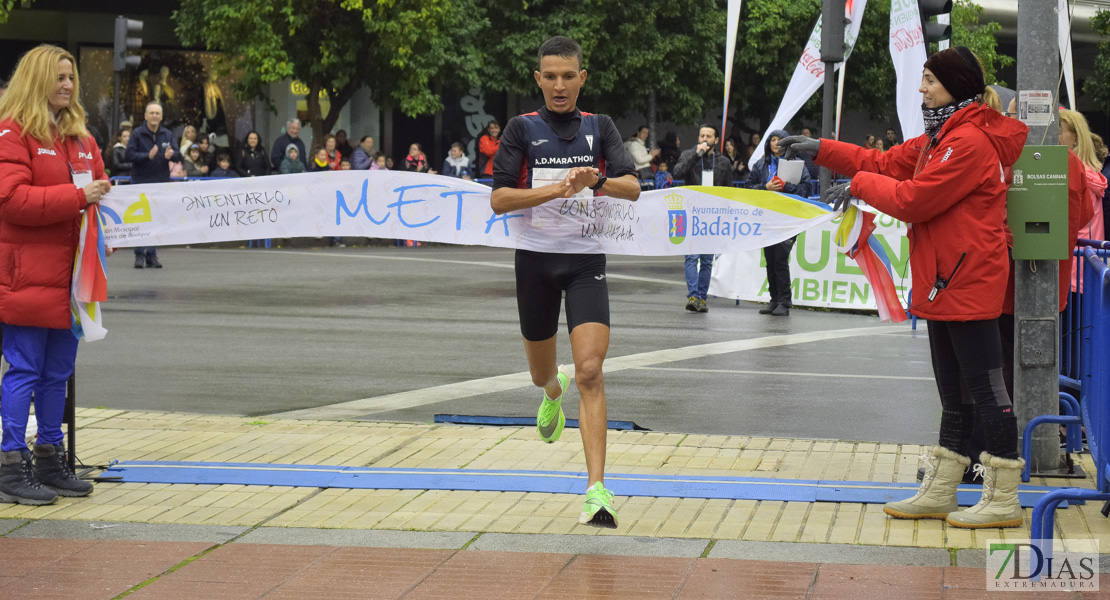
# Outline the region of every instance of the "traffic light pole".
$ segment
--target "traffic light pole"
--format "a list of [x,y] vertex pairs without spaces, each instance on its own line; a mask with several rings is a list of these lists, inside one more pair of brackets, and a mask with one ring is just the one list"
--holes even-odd
[[109,126],[109,143],[115,139],[120,121],[120,110],[121,76],[120,72],[116,71],[113,74],[113,97],[111,119]]
[[[844,43],[845,19],[845,8],[843,0],[823,0],[821,40],[821,58],[825,66],[823,92],[822,138],[831,139],[835,134],[836,94],[837,79],[835,73],[835,64],[843,62],[845,51]],[[820,196],[822,200],[831,184],[831,171],[826,167],[821,166],[819,174]]]
[[[1058,347],[1059,339],[1058,302],[1058,260],[1015,260],[1014,407],[1021,436],[1027,423],[1038,415],[1058,414]],[[1055,100],[1058,87],[1059,65],[1056,3],[1042,0],[1018,0],[1017,84],[1019,90],[1049,90]],[[1056,426],[1040,426],[1032,434],[1032,450],[1029,458],[1031,471],[1037,473],[1060,472],[1059,436]],[[1051,107],[1053,119],[1049,126],[1031,126],[1026,145],[1054,144],[1057,140],[1057,105],[1054,100]]]
[[143,30],[143,22],[119,16],[114,21],[113,66],[114,75],[113,84],[113,96],[112,121],[109,126],[110,139],[114,139],[120,120],[120,100],[121,74],[129,67],[137,67],[141,62],[141,57],[129,54],[130,50],[136,50],[142,47],[142,39],[136,36]]

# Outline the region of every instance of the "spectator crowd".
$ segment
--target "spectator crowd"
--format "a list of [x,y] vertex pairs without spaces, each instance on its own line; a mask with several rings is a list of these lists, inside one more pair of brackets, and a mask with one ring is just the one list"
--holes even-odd
[[[404,159],[397,162],[381,151],[375,151],[375,139],[369,135],[362,136],[353,147],[344,130],[326,134],[310,148],[306,148],[301,132],[302,124],[298,119],[290,119],[281,133],[268,147],[257,131],[251,131],[240,141],[229,146],[219,146],[215,135],[198,135],[197,127],[187,124],[181,128],[179,138],[164,128],[158,143],[177,152],[166,152],[170,180],[177,179],[250,177],[269,175],[339,170],[400,170],[443,175],[469,180],[475,179],[475,170],[466,154],[462,142],[453,143],[440,168],[427,156],[419,143],[413,143]],[[112,177],[128,177],[137,182],[143,178],[141,172],[135,180],[136,165],[129,157],[128,149],[146,152],[150,144],[142,144],[135,136],[136,126],[130,121],[122,121],[115,138],[103,153],[104,164]],[[499,129],[494,121],[483,135],[481,165],[492,165],[491,159],[497,148]],[[148,123],[140,123],[139,128],[146,128]]]

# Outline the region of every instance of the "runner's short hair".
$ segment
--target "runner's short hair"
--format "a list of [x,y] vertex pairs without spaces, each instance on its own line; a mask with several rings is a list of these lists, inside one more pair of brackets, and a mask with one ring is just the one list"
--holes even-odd
[[543,57],[555,55],[565,58],[577,58],[579,69],[582,69],[583,63],[583,55],[581,47],[576,41],[564,36],[555,36],[543,42],[540,47],[538,53],[538,64]]

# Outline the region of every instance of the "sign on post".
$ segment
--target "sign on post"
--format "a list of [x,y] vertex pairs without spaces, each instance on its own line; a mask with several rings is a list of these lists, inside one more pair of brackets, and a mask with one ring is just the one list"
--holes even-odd
[[1025,260],[1066,259],[1072,255],[1068,240],[1068,149],[1064,146],[1026,146],[1013,168],[1013,181],[1007,196],[1007,218],[1014,237],[1013,258]]

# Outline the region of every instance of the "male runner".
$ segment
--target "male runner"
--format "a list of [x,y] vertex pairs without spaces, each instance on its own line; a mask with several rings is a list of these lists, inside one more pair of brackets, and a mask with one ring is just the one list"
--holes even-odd
[[[619,132],[609,117],[580,112],[575,103],[586,78],[580,45],[568,38],[559,35],[544,42],[539,49],[539,70],[533,73],[546,103],[539,111],[515,117],[507,123],[494,161],[491,206],[496,214],[520,210],[535,228],[558,230],[568,219],[557,211],[563,197],[592,197],[594,192],[635,201],[641,190]],[[603,527],[618,527],[613,495],[604,487],[607,417],[602,366],[609,343],[609,309],[604,254],[564,254],[518,250],[515,257],[518,307],[527,359],[533,382],[545,391],[536,422],[541,440],[551,443],[559,439],[566,420],[560,406],[569,378],[556,367],[556,338],[562,294],[566,291],[566,311],[577,386],[580,394],[579,422],[587,466],[589,487],[579,523]]]

